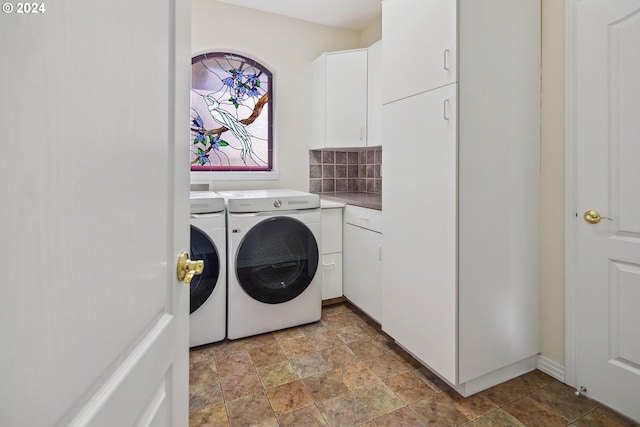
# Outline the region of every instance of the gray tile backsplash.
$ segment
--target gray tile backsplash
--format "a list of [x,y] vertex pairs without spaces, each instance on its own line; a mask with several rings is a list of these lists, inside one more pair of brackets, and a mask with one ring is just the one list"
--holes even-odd
[[347,149],[321,149],[309,151],[309,191],[313,193],[346,192],[356,192],[381,194],[382,188],[381,166],[382,162],[382,146]]

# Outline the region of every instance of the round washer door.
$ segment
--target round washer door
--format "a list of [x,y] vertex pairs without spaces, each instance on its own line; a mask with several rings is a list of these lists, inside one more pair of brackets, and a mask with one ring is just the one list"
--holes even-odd
[[264,303],[276,304],[292,300],[302,293],[312,281],[317,270],[319,259],[318,244],[310,229],[299,220],[289,217],[273,217],[265,220],[252,227],[240,243],[236,258],[236,275],[240,285],[249,296]]
[[204,260],[204,269],[201,275],[195,275],[190,284],[190,313],[192,313],[202,306],[212,293],[218,282],[220,271],[220,259],[218,251],[215,245],[206,233],[194,225],[191,225],[191,231],[190,256],[192,260]]

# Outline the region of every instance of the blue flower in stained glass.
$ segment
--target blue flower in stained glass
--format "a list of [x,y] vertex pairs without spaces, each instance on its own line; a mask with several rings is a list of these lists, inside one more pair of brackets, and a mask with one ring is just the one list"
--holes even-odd
[[200,129],[194,140],[194,144],[200,143],[204,143],[205,136],[203,131]]
[[242,97],[232,95],[228,100],[237,108],[241,104],[242,100]]
[[222,80],[223,84],[232,88],[233,88],[235,83],[235,79],[232,77],[227,77],[223,79]]
[[257,75],[256,74],[252,74],[247,76],[246,75],[247,81],[247,83],[253,86],[257,85],[258,87],[259,85],[259,79]]
[[247,91],[247,95],[253,97],[259,97],[260,95],[257,87],[253,86]]
[[210,142],[213,149],[217,150],[219,149],[221,145],[221,141],[220,137],[216,135],[217,136],[210,136]]
[[200,149],[198,149],[198,153],[196,154],[197,160],[197,162],[201,165],[203,165],[210,162],[209,157],[209,156],[204,150]]
[[205,135],[204,136],[203,122],[200,116],[198,115],[197,117],[192,120],[192,123],[197,129],[198,134],[196,136],[194,140],[194,144],[200,143],[204,143]]
[[235,89],[237,94],[241,95],[242,94],[246,93],[247,87],[245,84],[239,81],[236,83],[236,87]]
[[233,78],[237,80],[241,80],[244,76],[243,70],[233,69],[229,71],[232,74]]

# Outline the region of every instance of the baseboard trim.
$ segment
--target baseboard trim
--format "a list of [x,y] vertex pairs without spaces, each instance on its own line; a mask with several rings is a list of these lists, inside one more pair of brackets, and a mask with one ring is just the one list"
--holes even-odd
[[564,366],[550,359],[541,355],[538,357],[537,368],[541,371],[562,382],[566,381],[565,380],[565,370]]
[[518,361],[476,378],[467,381],[461,384],[457,385],[450,384],[452,388],[464,397],[466,397],[494,386],[534,370],[537,365],[537,355],[533,355],[525,359]]
[[347,301],[346,297],[342,296],[338,297],[332,298],[331,299],[327,299],[322,301],[322,305],[323,307],[336,304],[342,303]]

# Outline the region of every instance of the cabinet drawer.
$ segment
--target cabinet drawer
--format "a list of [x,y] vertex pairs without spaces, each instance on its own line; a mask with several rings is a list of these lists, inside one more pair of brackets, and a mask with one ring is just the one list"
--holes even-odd
[[382,227],[382,211],[355,206],[347,205],[344,212],[345,218],[345,223],[355,225],[363,228],[381,233],[383,232]]

